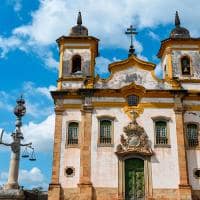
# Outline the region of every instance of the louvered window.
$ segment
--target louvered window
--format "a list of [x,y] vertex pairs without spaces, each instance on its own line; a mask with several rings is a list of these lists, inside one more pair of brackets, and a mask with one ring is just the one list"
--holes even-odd
[[165,121],[158,121],[156,122],[155,123],[156,139],[156,144],[168,144],[168,140],[167,127],[167,122]]
[[78,144],[78,123],[76,122],[71,122],[70,124],[69,122],[68,129],[68,137],[67,137],[68,139],[67,144]]
[[186,132],[187,136],[187,140],[189,148],[190,147],[194,147],[199,145],[198,136],[198,126],[195,124],[187,124]]
[[111,144],[112,140],[112,135],[111,130],[112,132],[111,128],[112,130],[112,122],[109,120],[101,120],[100,123],[100,144]]

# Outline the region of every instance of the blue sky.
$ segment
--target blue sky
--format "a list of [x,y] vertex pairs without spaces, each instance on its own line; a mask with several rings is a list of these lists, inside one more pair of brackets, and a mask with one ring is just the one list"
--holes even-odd
[[[13,114],[13,109],[16,99],[22,93],[26,99],[27,113],[23,120],[23,131],[25,138],[25,142],[32,141],[36,149],[37,161],[33,162],[21,159],[20,168],[20,184],[28,188],[41,186],[47,189],[51,174],[53,136],[54,126],[54,121],[53,102],[48,91],[54,90],[56,86],[58,62],[59,58],[57,45],[55,40],[62,35],[68,35],[70,27],[76,24],[76,19],[78,11],[82,11],[83,23],[89,30],[89,34],[100,39],[100,55],[96,62],[96,71],[100,76],[105,77],[109,75],[107,69],[108,64],[117,60],[126,59],[130,40],[124,33],[127,27],[131,25],[137,28],[138,34],[135,38],[134,43],[138,57],[156,63],[157,65],[158,74],[160,73],[159,66],[160,59],[155,58],[160,45],[160,41],[168,37],[173,26],[175,10],[179,10],[182,25],[190,30],[192,36],[196,37],[200,35],[200,28],[198,19],[200,18],[200,4],[198,0],[169,0],[165,2],[157,0],[122,0],[99,0],[98,2],[94,0],[3,0],[0,5],[0,68],[1,72],[0,85],[0,129],[5,129],[4,140],[9,141],[9,135],[14,129],[15,116]],[[0,146],[0,186],[6,182],[10,156],[8,149]]]

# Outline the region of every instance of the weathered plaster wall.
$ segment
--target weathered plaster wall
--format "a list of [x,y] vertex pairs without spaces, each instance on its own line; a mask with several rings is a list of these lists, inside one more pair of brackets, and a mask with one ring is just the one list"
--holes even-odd
[[189,77],[185,76],[182,76],[181,69],[181,65],[180,60],[182,56],[186,55],[190,56],[191,62],[192,71],[191,69],[192,74],[191,79],[196,79],[200,78],[200,70],[199,72],[200,66],[200,55],[198,50],[173,50],[172,53],[172,59],[173,71],[173,75],[174,77],[178,77],[182,79],[186,79]]
[[82,73],[84,76],[88,76],[90,71],[89,72],[90,68],[91,53],[90,49],[66,49],[64,50],[63,59],[63,77],[72,76],[71,74],[72,68],[72,57],[75,55],[80,55],[81,57],[81,62],[82,70],[81,68]]
[[181,84],[183,88],[184,89],[191,90],[195,90],[200,91],[200,83],[183,83]]
[[166,83],[159,82],[155,79],[153,77],[150,71],[144,70],[136,66],[132,66],[128,68],[123,70],[124,71],[119,71],[115,72],[111,78],[106,81],[103,81],[99,80],[95,85],[96,88],[104,88],[117,89],[130,84],[134,82],[137,86],[138,85],[145,87],[147,89],[168,89],[172,87]]

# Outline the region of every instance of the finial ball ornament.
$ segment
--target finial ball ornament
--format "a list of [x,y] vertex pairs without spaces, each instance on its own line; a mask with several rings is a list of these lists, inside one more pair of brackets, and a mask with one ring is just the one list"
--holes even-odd
[[25,104],[25,101],[22,97],[22,95],[19,99],[18,98],[16,102],[17,102],[16,108],[15,106],[14,110],[14,114],[18,117],[21,117],[25,115],[26,111],[26,108],[24,104]]

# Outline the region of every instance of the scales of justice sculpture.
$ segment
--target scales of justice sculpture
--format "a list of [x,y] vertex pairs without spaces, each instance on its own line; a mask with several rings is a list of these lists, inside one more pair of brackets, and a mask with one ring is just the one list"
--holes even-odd
[[[22,97],[22,96],[18,99],[16,100],[17,104],[14,109],[14,113],[16,116],[16,120],[15,124],[16,128],[14,132],[11,135],[12,139],[12,143],[3,142],[3,135],[4,131],[2,130],[0,137],[0,144],[11,147],[11,156],[9,170],[8,180],[2,190],[0,190],[0,200],[2,196],[12,195],[13,198],[9,197],[11,199],[24,199],[22,198],[18,198],[15,196],[23,196],[23,192],[20,188],[19,183],[18,185],[19,166],[21,147],[25,147],[24,151],[22,153],[22,157],[25,158],[29,158],[30,161],[35,161],[36,159],[34,149],[31,142],[24,144],[20,142],[24,139],[23,134],[21,130],[22,124],[22,118],[25,114],[26,112],[25,101]],[[31,149],[30,154],[28,149]]]

